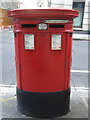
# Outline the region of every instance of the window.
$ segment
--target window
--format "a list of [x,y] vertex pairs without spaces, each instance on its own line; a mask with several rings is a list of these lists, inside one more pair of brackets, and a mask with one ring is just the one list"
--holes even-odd
[[79,17],[78,17],[74,19],[74,23],[73,26],[76,27],[82,27],[83,20],[84,10],[85,2],[73,2],[73,8],[74,10],[78,10],[80,13],[79,12]]

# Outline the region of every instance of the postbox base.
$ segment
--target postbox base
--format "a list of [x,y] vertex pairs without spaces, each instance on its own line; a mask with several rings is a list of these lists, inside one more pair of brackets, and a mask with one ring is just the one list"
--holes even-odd
[[17,109],[22,113],[28,116],[40,118],[52,118],[62,116],[66,114],[71,110],[69,110],[70,98],[70,88],[64,91],[52,92],[47,93],[31,92],[24,91],[17,88]]

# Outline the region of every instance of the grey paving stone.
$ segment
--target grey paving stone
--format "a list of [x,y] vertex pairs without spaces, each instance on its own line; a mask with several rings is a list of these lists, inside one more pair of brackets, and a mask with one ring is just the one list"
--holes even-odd
[[[82,94],[81,91],[74,88],[72,88],[71,91],[71,99],[70,103],[71,107],[70,113],[69,113],[66,115],[62,117],[59,118],[87,118],[88,116],[88,110],[82,98],[83,98],[87,99],[86,92]],[[9,89],[5,95],[6,96],[2,96],[3,99],[6,100],[10,98],[12,98],[14,99],[9,100],[5,102],[7,103],[3,102],[2,103],[2,109],[3,107],[2,112],[2,116],[5,118],[30,118],[32,117],[28,117],[24,115],[17,111],[17,102],[16,98],[13,98],[14,96],[15,90],[17,88],[9,88]]]

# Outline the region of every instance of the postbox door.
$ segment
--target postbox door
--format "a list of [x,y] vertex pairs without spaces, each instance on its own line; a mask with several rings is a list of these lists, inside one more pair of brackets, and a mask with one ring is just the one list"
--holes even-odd
[[[66,37],[66,33],[61,33],[57,32],[55,33],[43,32],[33,33],[35,32],[31,32],[29,33],[21,33],[23,34],[19,36],[21,37],[19,41],[20,53],[20,62],[21,80],[21,88],[24,90],[36,92],[48,92],[59,91],[64,90],[65,84],[65,45],[66,47],[65,41]],[[58,39],[56,42],[55,39]]]

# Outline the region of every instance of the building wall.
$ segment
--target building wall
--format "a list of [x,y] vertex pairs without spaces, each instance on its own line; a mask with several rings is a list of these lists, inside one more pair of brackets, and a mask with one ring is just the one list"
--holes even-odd
[[85,3],[84,15],[83,24],[83,30],[89,30],[90,32],[90,0],[86,0]]
[[75,28],[76,30],[80,29],[78,30],[89,31],[90,31],[90,0],[73,0],[73,2],[85,2],[84,14],[83,19],[83,23],[82,28]]
[[48,7],[48,0],[37,0],[37,6],[40,7]]
[[2,8],[8,10],[16,9],[20,7],[20,0],[0,0],[0,8]]
[[74,0],[51,0],[51,7],[55,7],[66,8],[71,9],[72,7],[72,1]]
[[23,0],[23,4],[20,5],[20,8],[26,8],[30,9],[30,8],[43,7],[48,7],[48,1],[46,0]]
[[83,19],[82,28],[73,28],[77,30],[82,30],[86,31],[90,30],[90,0],[51,0],[51,7],[58,7],[63,8],[72,9],[73,7],[73,2],[85,2],[84,14]]
[[28,8],[26,9],[32,8],[36,8],[37,6],[37,0],[23,0],[23,4],[20,5],[20,8],[24,9]]

